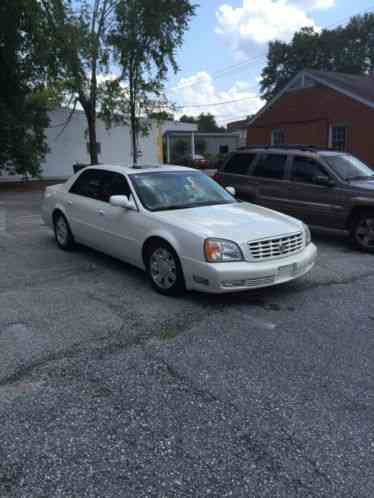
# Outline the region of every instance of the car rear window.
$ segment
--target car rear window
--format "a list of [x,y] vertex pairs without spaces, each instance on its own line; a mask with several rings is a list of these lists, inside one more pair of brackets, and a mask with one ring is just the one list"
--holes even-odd
[[287,155],[279,154],[262,154],[259,159],[257,163],[253,172],[253,176],[265,178],[276,179],[283,179],[284,177],[287,158]]
[[245,175],[248,174],[248,171],[255,156],[255,154],[249,154],[239,153],[241,154],[236,154],[229,160],[225,166],[224,173]]

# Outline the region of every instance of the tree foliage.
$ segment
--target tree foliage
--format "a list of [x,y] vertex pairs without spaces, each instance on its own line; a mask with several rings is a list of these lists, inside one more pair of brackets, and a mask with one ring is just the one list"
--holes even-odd
[[213,133],[216,132],[218,133],[227,131],[224,127],[220,127],[217,123],[214,115],[210,113],[201,113],[199,116],[195,117],[194,116],[182,115],[179,122],[190,123],[194,123],[198,125],[198,132],[209,132]]
[[47,112],[53,94],[46,89],[45,82],[45,52],[39,49],[44,31],[43,19],[37,0],[2,0],[0,4],[0,155],[0,173],[6,171],[19,174],[35,176],[40,173],[40,163],[48,150],[46,142],[45,130],[49,122]]
[[302,29],[296,33],[290,43],[275,41],[270,43],[267,60],[267,64],[262,73],[261,88],[263,96],[269,102],[300,70],[307,69],[315,69],[353,74],[368,74],[374,72],[374,13],[353,17],[345,27],[341,27],[331,30],[326,29],[319,32],[310,27]]
[[[182,44],[184,34],[188,26],[190,18],[194,13],[194,9],[189,0],[118,0],[116,7],[116,21],[111,31],[110,42],[114,48],[114,61],[121,71],[121,77],[107,86],[102,108],[112,114],[115,109],[120,108],[123,117],[128,116],[132,135],[132,144],[133,162],[136,163],[138,158],[138,138],[141,132],[145,133],[147,124],[142,117],[154,111],[165,99],[163,95],[163,83],[170,68],[176,72],[178,68],[176,60],[176,51]],[[122,106],[114,106],[115,102],[120,103],[122,99]]]
[[61,81],[66,95],[73,109],[79,103],[83,109],[87,118],[91,163],[98,164],[98,156],[96,142],[96,123],[99,111],[109,127],[116,122],[130,123],[134,142],[134,161],[137,159],[136,139],[140,131],[146,132],[145,120],[140,119],[157,107],[155,101],[161,98],[162,86],[169,64],[176,70],[175,51],[181,45],[183,35],[194,9],[187,0],[40,0],[50,32],[50,49],[54,56],[49,61],[49,76],[56,82]]
[[104,79],[109,74],[111,58],[111,49],[108,39],[108,34],[111,26],[115,19],[115,9],[119,0],[39,0],[48,28],[48,37],[46,41],[51,55],[48,62],[49,78],[60,87],[69,106],[74,110],[78,103],[83,109],[87,120],[91,162],[93,165],[98,163],[98,155],[96,133],[98,94],[100,90],[100,78]]

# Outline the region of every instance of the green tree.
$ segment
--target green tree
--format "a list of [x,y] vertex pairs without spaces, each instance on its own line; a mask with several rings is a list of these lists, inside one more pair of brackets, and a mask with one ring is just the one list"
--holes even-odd
[[215,116],[210,113],[202,113],[196,117],[185,115],[181,116],[180,121],[185,123],[198,124],[198,132],[224,132],[227,130],[223,127],[221,127],[217,124]]
[[192,116],[184,115],[182,115],[179,121],[183,123],[193,123],[191,124],[197,123],[197,118]]
[[131,130],[133,161],[135,165],[138,158],[138,138],[141,133],[147,133],[147,123],[142,117],[146,115],[163,99],[163,85],[170,67],[176,72],[178,68],[176,61],[176,51],[182,44],[184,34],[195,9],[188,0],[118,0],[115,10],[116,20],[111,31],[110,40],[114,48],[114,61],[121,70],[121,78],[107,86],[102,105],[106,115],[110,117],[115,109],[120,112],[124,120],[128,118]]
[[153,111],[148,114],[148,118],[150,119],[154,119],[160,122],[165,121],[174,121],[174,119],[175,119],[173,114],[166,111]]
[[198,130],[201,132],[224,132],[226,131],[224,127],[221,127],[217,124],[215,116],[210,113],[203,113],[198,116],[197,120],[198,124]]
[[98,155],[96,133],[97,110],[99,93],[110,70],[111,54],[112,48],[109,42],[108,35],[115,18],[115,10],[119,0],[39,0],[48,29],[48,38],[46,42],[51,55],[48,66],[50,79],[61,85],[65,99],[74,111],[78,103],[83,107],[87,122],[91,163],[98,164]]
[[37,176],[40,172],[40,163],[43,159],[48,149],[46,143],[45,130],[49,122],[47,112],[53,94],[46,90],[45,81],[44,61],[41,56],[42,52],[38,50],[43,31],[43,20],[37,0],[3,0],[0,4],[0,155],[0,173],[6,171],[17,173],[26,176]]
[[296,33],[290,43],[275,41],[270,43],[267,59],[267,64],[262,72],[261,89],[264,98],[269,101],[300,71],[304,69],[315,69],[342,72],[352,74],[368,74],[374,72],[374,14],[367,14],[353,17],[345,27],[341,27],[331,30],[323,30],[319,33],[310,27],[302,29]]

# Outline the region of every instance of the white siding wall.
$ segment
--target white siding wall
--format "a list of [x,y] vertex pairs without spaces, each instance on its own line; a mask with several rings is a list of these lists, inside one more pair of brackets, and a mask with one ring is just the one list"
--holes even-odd
[[[42,166],[42,177],[47,178],[66,178],[72,175],[73,171],[72,165],[78,162],[88,164],[90,160],[87,150],[87,139],[86,135],[87,125],[85,114],[81,111],[75,112],[68,126],[64,129],[64,125],[69,115],[69,111],[65,109],[59,109],[50,113],[50,126],[46,131],[48,145],[50,150]],[[132,164],[130,128],[126,126],[119,126],[106,130],[104,123],[98,119],[97,124],[97,141],[101,143],[101,153],[98,158],[101,163],[114,164]],[[162,136],[165,131],[170,130],[174,131],[179,130],[193,131],[197,129],[197,125],[177,122],[166,122],[160,123],[153,121],[148,136],[140,138],[139,148],[142,153],[138,163],[145,163],[158,164],[162,162]],[[15,176],[9,177],[1,176],[0,181],[21,179]]]
[[[85,132],[87,125],[85,116],[82,111],[75,112],[70,123],[62,133],[63,125],[68,116],[68,110],[61,109],[50,113],[51,122],[47,134],[50,151],[43,166],[43,177],[47,178],[60,177],[69,177],[72,173],[72,165],[77,162],[89,163],[90,159],[87,150]],[[97,141],[101,143],[101,152],[99,159],[101,163],[114,164],[132,164],[132,158],[130,127],[126,126],[117,126],[107,130],[103,121],[97,120]],[[148,135],[140,138],[139,148],[142,153],[138,163],[147,163],[158,164],[162,162],[161,148],[162,133],[167,130],[196,130],[196,125],[185,123],[171,122],[158,123],[154,120]]]

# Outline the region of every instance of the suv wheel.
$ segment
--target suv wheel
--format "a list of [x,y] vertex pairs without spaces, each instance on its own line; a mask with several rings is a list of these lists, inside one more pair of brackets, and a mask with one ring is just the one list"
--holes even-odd
[[365,251],[374,253],[374,212],[369,212],[360,214],[354,221],[352,229],[351,236],[354,242],[360,249]]
[[73,236],[66,218],[62,213],[59,213],[54,216],[54,226],[55,238],[57,243],[60,248],[67,251],[73,249],[75,244]]
[[181,265],[178,256],[172,247],[165,242],[161,241],[153,244],[147,251],[147,273],[152,285],[159,293],[170,296],[180,296],[185,290],[185,284]]

